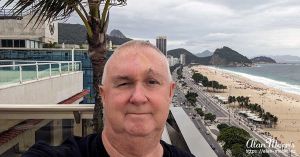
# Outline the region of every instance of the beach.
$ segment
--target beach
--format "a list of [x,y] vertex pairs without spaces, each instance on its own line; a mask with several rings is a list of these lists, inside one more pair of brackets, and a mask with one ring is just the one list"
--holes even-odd
[[264,131],[270,132],[272,136],[276,138],[283,143],[288,144],[292,142],[295,146],[295,151],[299,154],[300,150],[300,95],[295,94],[282,91],[282,90],[267,86],[263,84],[249,79],[240,75],[234,74],[224,70],[211,67],[203,66],[195,66],[191,68],[208,77],[209,80],[215,80],[224,85],[228,87],[224,90],[221,90],[215,94],[225,97],[232,96],[249,96],[251,103],[257,103],[262,106],[265,112],[269,112],[274,115],[278,117],[278,123],[275,128],[263,128]]

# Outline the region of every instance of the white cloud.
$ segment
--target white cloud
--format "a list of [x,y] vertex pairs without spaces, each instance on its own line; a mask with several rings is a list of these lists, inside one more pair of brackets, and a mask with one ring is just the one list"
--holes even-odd
[[168,49],[183,47],[192,52],[197,53],[207,49],[214,51],[214,49],[221,47],[225,45],[233,48],[248,56],[259,54],[291,54],[300,56],[300,28],[300,1],[298,0],[209,0],[128,0],[128,5],[124,7],[114,7],[111,11],[110,29],[119,29],[127,36],[132,38],[147,39],[154,43],[157,35],[166,35],[168,38]]

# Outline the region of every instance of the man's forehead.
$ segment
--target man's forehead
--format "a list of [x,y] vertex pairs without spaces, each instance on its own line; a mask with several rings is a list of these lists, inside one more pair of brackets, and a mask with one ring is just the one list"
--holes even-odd
[[151,75],[163,78],[166,78],[168,74],[167,69],[167,64],[162,55],[154,49],[153,48],[143,47],[127,47],[120,50],[111,56],[106,69],[108,77],[110,77],[110,79],[114,79],[112,77],[116,78],[117,75],[118,77],[119,78],[126,78],[122,76],[124,76],[128,77],[129,75],[133,76],[137,74],[137,73],[149,76]]
[[166,65],[165,64],[164,59],[159,52],[156,52],[156,50],[152,48],[144,47],[128,47],[121,50],[120,50],[114,54],[113,55],[110,60],[109,62],[110,62],[108,66],[112,68],[117,68],[115,67],[121,64],[121,66],[126,66],[122,64],[138,64],[146,66],[148,66],[153,69],[154,66],[168,66]]
[[113,59],[121,58],[126,57],[124,58],[131,57],[142,57],[139,59],[147,59],[154,58],[159,59],[161,60],[164,56],[158,52],[154,49],[150,47],[147,47],[137,46],[135,47],[127,47],[123,48],[114,54],[114,55]]
[[140,73],[132,73],[132,70],[131,72],[124,70],[118,71],[118,73],[112,73],[111,75],[111,79],[114,80],[130,80],[135,79],[136,75],[141,74],[145,77],[153,77],[159,79],[163,79],[164,77],[164,75],[159,71],[151,69],[153,68],[150,68],[146,69],[144,71],[140,71]]

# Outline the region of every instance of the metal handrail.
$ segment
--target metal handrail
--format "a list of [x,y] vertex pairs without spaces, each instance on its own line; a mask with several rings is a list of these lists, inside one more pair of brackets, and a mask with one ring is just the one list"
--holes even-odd
[[[27,66],[33,66],[37,64],[17,64],[15,65],[0,65],[0,68],[7,67],[12,67]],[[55,62],[46,63],[42,62],[44,63],[38,63],[37,61],[38,65],[44,65],[55,64],[68,63],[72,63],[72,61],[60,61],[59,63]],[[78,63],[81,64],[81,61],[74,61],[74,63]]]
[[81,119],[92,119],[93,114],[94,110],[94,104],[0,104],[0,120],[11,119],[11,120],[16,119],[75,119],[77,122]]
[[[37,62],[40,63],[44,63],[47,62],[45,63],[52,62],[56,62],[54,63],[61,62],[73,62],[71,61],[41,61],[27,60],[0,60],[0,62],[35,62],[33,63]],[[81,62],[79,61],[73,61],[76,62]]]
[[81,112],[86,111],[90,111],[92,112],[94,108],[94,104],[0,104],[0,113],[3,112],[42,112],[46,111],[51,112],[63,112],[68,111],[70,112],[77,111]]
[[[16,66],[17,68],[18,66],[19,76],[19,83],[22,84],[23,82],[23,76],[22,72],[23,67],[28,66],[35,66],[36,75],[35,80],[39,80],[39,66],[44,65],[49,65],[49,76],[51,79],[52,75],[52,69],[51,65],[53,65],[57,64],[58,66],[59,75],[60,77],[63,73],[62,68],[62,64],[67,64],[68,68],[68,73],[76,71],[82,71],[82,65],[81,61],[38,61],[40,62],[36,61],[35,60],[35,64],[15,64],[15,62],[21,62],[23,61],[13,60],[12,59],[13,65],[0,65],[0,68],[8,68],[12,67],[14,71]],[[77,70],[77,67],[75,70],[75,68],[78,63],[79,66]],[[8,62],[8,60],[4,60],[4,62]],[[26,62],[28,62],[27,60]],[[31,62],[30,60],[29,62]],[[71,65],[71,69],[70,67]]]

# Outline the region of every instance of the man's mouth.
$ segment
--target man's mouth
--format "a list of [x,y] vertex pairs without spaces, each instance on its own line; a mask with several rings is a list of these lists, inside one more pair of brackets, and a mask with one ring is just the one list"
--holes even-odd
[[150,114],[152,113],[126,113],[126,115],[143,115]]

